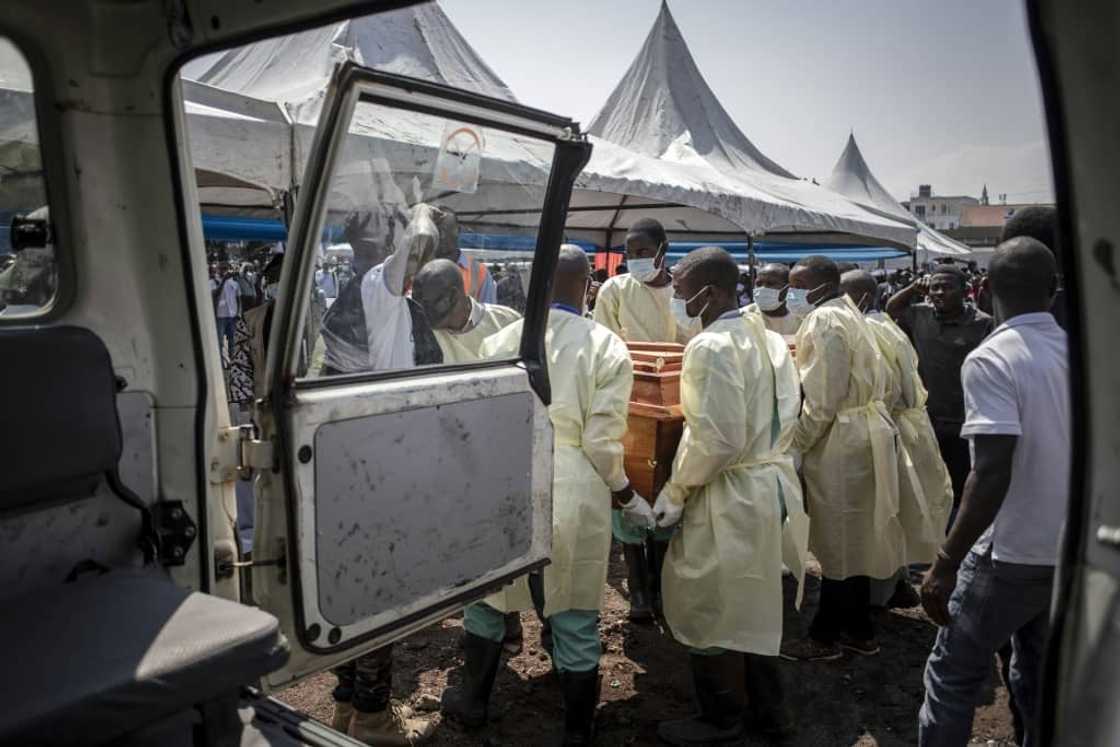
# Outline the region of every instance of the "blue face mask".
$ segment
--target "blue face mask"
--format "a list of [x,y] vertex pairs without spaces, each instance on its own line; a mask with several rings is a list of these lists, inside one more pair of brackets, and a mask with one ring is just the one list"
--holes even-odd
[[793,288],[788,288],[786,300],[787,309],[792,313],[799,316],[806,316],[816,308],[816,302],[809,302],[809,296],[827,285],[821,284],[815,288],[808,290]]

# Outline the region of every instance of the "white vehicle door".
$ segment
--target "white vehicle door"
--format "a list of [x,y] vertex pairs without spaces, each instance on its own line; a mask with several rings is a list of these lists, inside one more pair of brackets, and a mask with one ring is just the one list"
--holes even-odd
[[[543,350],[548,297],[572,185],[591,149],[571,121],[518,105],[346,63],[338,68],[324,99],[292,225],[268,341],[267,397],[259,403],[262,453],[271,452],[272,469],[259,470],[252,581],[254,602],[278,616],[294,650],[289,664],[264,683],[271,689],[407,635],[547,562],[551,549],[552,432],[547,413],[549,389]],[[457,253],[466,285],[477,288],[488,280],[476,249],[511,241],[535,240],[519,358],[478,362],[440,362],[427,317],[406,293],[411,271],[434,253]],[[350,242],[353,278],[327,311],[317,295],[312,278],[325,246]],[[403,282],[387,259],[405,243],[411,256]],[[438,225],[439,246],[423,245],[433,223]]]

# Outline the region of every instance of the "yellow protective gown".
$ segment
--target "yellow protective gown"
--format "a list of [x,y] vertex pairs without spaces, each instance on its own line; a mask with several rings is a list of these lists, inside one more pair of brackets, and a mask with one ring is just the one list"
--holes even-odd
[[824,303],[806,316],[796,338],[796,360],[801,377],[804,402],[793,445],[801,453],[806,503],[811,522],[809,548],[820,562],[824,577],[837,580],[860,575],[882,580],[892,576],[905,562],[905,535],[899,516],[897,433],[884,403],[888,384],[885,367],[869,324],[855,305],[845,295]]
[[[900,518],[907,536],[907,562],[912,563],[931,563],[945,537],[945,529],[952,506],[953,494],[951,480],[940,453],[935,434],[925,406],[928,395],[919,375],[917,353],[905,334],[887,314],[873,313],[867,317],[878,342],[882,354],[893,374],[895,396],[886,401],[899,434],[900,452],[906,456],[908,477],[900,462]],[[917,488],[907,495],[907,482],[916,483]]]
[[809,530],[799,482],[789,450],[800,407],[800,392],[796,369],[783,338],[766,330],[756,314],[740,314],[714,322],[687,345],[680,380],[681,404],[686,424],[667,487],[671,501],[685,504],[679,528],[671,539],[662,572],[663,614],[676,640],[696,648],[716,647],[765,655],[778,655],[782,631],[782,559],[802,581]]
[[699,322],[694,329],[683,329],[678,326],[670,310],[670,300],[674,294],[671,286],[656,288],[639,281],[628,273],[609,278],[600,288],[593,313],[594,320],[605,326],[628,342],[676,342],[684,345],[699,329]]
[[744,308],[749,313],[757,314],[763,322],[767,329],[780,335],[791,337],[795,336],[800,326],[802,318],[796,315],[791,312],[784,316],[780,317],[771,316],[763,313],[756,304],[753,303]]
[[[622,439],[627,429],[628,404],[633,383],[632,363],[625,345],[618,336],[591,320],[554,308],[549,315],[545,341],[552,395],[549,416],[554,429],[553,516],[552,558],[543,571],[546,617],[569,610],[599,610],[606,581],[611,538],[611,491],[623,489],[628,483],[623,464]],[[514,355],[519,351],[523,322],[518,321],[484,341],[481,351],[484,359]],[[486,602],[502,612],[532,608],[525,577],[509,588],[487,598]]]
[[443,362],[447,364],[464,363],[479,360],[482,343],[490,336],[521,318],[520,314],[514,310],[501,305],[481,303],[471,298],[472,307],[471,320],[473,324],[468,330],[459,333],[441,329],[433,331],[443,353]]

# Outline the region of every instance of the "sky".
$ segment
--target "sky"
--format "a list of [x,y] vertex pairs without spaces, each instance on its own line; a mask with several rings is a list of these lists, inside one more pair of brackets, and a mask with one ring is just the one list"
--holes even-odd
[[[851,131],[876,177],[899,200],[909,199],[920,183],[932,183],[934,194],[978,196],[985,182],[992,198],[1006,192],[1008,202],[1052,201],[1053,190],[1038,78],[1021,3],[1016,0],[745,0],[670,0],[669,6],[706,81],[740,127],[762,152],[799,176],[827,179]],[[441,6],[462,34],[523,103],[589,123],[636,56],[659,11],[661,0],[571,0],[555,3],[504,0],[441,0]]]

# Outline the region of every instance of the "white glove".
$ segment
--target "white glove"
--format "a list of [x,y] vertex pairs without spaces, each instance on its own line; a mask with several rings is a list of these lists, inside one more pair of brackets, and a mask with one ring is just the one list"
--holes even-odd
[[666,486],[660,493],[653,507],[653,513],[656,519],[657,527],[666,528],[673,526],[679,521],[683,513],[684,508],[683,504],[677,504],[670,499],[668,487]]
[[653,530],[656,524],[653,510],[647,500],[635,492],[630,501],[622,505],[622,519],[635,528],[645,530]]

